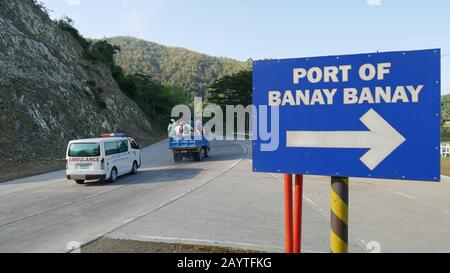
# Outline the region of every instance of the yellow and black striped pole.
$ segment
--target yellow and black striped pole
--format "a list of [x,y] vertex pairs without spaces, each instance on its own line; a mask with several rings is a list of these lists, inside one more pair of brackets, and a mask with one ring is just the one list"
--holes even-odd
[[349,179],[345,177],[332,177],[331,180],[331,233],[330,237],[331,247],[331,253],[348,253],[348,209],[349,183]]

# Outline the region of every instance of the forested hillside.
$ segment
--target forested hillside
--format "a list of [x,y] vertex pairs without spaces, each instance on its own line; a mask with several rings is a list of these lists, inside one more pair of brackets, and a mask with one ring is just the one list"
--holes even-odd
[[441,106],[442,120],[445,121],[450,121],[450,94],[442,96],[441,101]]
[[205,96],[206,88],[216,80],[224,76],[233,74],[242,70],[251,68],[251,61],[242,62],[227,58],[210,56],[191,51],[186,49],[169,47],[135,38],[127,37],[113,37],[106,40],[112,44],[118,46],[122,49],[116,56],[116,63],[123,68],[127,74],[141,73],[150,76],[165,85],[178,86],[190,93],[191,97],[194,94]]

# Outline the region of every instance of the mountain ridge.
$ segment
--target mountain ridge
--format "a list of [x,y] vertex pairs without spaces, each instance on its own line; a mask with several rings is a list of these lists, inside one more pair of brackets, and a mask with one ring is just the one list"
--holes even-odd
[[112,44],[118,46],[122,49],[115,57],[116,62],[129,74],[140,73],[150,76],[166,85],[178,86],[182,88],[191,95],[199,95],[206,96],[208,88],[214,81],[224,76],[251,69],[251,59],[244,61],[240,61],[227,57],[218,57],[194,51],[181,47],[176,47],[168,46],[138,38],[127,36],[117,36],[104,39]]
[[205,53],[185,47],[181,46],[166,45],[166,44],[158,42],[147,40],[145,39],[127,35],[117,35],[115,36],[105,37],[102,39],[109,40],[120,39],[124,39],[137,40],[153,44],[170,49],[179,50],[183,50],[195,53],[209,57],[221,59],[227,59],[238,62],[243,63],[247,62],[253,58],[249,58],[245,60],[241,60],[227,56],[223,56]]

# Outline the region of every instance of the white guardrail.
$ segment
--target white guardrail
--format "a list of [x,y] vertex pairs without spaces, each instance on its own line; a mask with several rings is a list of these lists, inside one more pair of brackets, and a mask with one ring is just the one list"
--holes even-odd
[[446,157],[450,156],[450,144],[446,144],[448,145],[441,145],[441,157]]

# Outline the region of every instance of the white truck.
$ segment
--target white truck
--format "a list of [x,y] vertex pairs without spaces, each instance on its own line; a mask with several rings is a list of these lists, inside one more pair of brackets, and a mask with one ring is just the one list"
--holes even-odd
[[97,180],[114,183],[118,177],[127,174],[136,174],[142,163],[140,147],[135,140],[122,134],[101,134],[102,138],[84,139],[70,141],[67,148],[66,165],[67,180],[74,180],[79,184],[83,184],[87,181],[92,180]]

